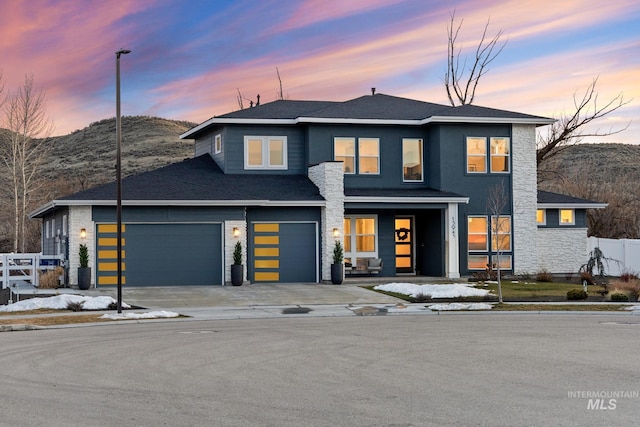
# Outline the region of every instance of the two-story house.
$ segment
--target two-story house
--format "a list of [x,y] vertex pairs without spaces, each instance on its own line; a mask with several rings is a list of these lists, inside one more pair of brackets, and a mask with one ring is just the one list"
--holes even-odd
[[[131,285],[190,285],[223,284],[229,281],[233,247],[238,240],[243,244],[246,279],[252,282],[317,282],[329,280],[334,240],[344,242],[345,262],[357,268],[359,261],[375,257],[383,260],[382,276],[417,275],[456,278],[487,268],[500,248],[500,266],[507,271],[533,273],[546,266],[539,264],[539,230],[552,233],[544,237],[545,259],[554,259],[554,241],[571,259],[558,266],[576,271],[586,254],[585,209],[603,205],[544,192],[540,202],[536,184],[536,127],[553,123],[553,119],[470,105],[454,107],[379,94],[374,94],[343,102],[281,100],[211,118],[180,136],[195,141],[195,158],[122,180],[124,283]],[[31,215],[43,219],[43,253],[67,252],[73,284],[79,243],[88,243],[97,286],[116,283],[115,182],[52,201]],[[498,217],[487,205],[488,194],[500,187],[506,202]],[[60,223],[67,234],[60,236]]]

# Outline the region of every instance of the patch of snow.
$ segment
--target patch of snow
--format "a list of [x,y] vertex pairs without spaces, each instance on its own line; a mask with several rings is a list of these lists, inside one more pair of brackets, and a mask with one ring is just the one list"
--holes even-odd
[[137,313],[132,312],[122,313],[114,313],[116,314],[107,313],[100,317],[103,319],[119,320],[142,319],[169,318],[179,317],[178,313],[167,311],[151,311],[153,312]]
[[427,307],[433,311],[448,311],[471,310],[489,310],[493,307],[491,305],[484,303],[473,303],[469,304],[461,303],[451,303],[449,304],[434,304]]
[[[66,309],[70,303],[82,303],[85,310],[107,310],[110,304],[114,304],[118,301],[108,296],[102,296],[94,297],[65,294],[44,298],[32,298],[28,299],[4,306],[0,306],[0,312],[5,312],[28,311],[42,309]],[[128,304],[122,302],[122,308],[131,308]]]
[[433,298],[452,298],[461,297],[484,296],[491,294],[489,290],[473,288],[473,285],[465,284],[427,284],[397,283],[390,283],[375,286],[374,289],[379,290],[398,293],[414,297],[421,294],[430,296]]
[[625,310],[638,311],[640,311],[640,305],[635,305],[633,306],[629,306],[625,308]]

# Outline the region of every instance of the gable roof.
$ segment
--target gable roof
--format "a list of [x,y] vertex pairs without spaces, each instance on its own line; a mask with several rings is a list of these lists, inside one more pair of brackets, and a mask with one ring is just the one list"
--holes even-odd
[[[122,182],[122,205],[151,206],[165,205],[188,206],[320,206],[324,205],[324,198],[320,195],[317,187],[304,175],[242,174],[225,174],[207,153],[198,157],[169,165],[155,170],[124,178]],[[40,217],[53,208],[59,206],[82,205],[116,205],[116,181],[96,187],[54,200],[30,214],[31,217]]]
[[455,107],[381,94],[364,96],[343,102],[317,101],[298,101],[280,100],[214,117],[183,133],[180,138],[196,138],[198,133],[211,126],[229,124],[269,124],[292,125],[306,123],[350,124],[376,124],[417,126],[433,123],[520,123],[539,125],[554,123],[553,119],[509,111],[471,105],[464,105]]
[[597,208],[595,209],[608,207],[608,204],[574,197],[558,193],[538,190],[537,195],[538,208],[560,209],[565,208],[576,208],[580,209]]

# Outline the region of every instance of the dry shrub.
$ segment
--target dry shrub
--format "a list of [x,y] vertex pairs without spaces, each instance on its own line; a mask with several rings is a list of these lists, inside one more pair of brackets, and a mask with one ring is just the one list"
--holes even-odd
[[39,288],[48,289],[54,289],[59,287],[59,277],[64,274],[64,269],[61,267],[57,267],[52,270],[48,270],[40,274],[39,281]]
[[552,274],[546,270],[542,269],[544,270],[539,271],[536,276],[536,280],[539,282],[553,282],[554,278]]
[[637,301],[640,294],[640,279],[632,279],[628,281],[619,280],[613,281],[609,286],[610,294],[617,293],[624,294],[628,296],[630,301]]

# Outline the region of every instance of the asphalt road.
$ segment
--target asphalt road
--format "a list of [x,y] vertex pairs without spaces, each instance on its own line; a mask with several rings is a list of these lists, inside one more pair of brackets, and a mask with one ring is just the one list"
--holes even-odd
[[640,415],[640,390],[638,354],[640,347],[640,317],[626,315],[524,314],[485,313],[418,316],[299,318],[141,323],[0,333],[0,358],[2,365],[0,396],[0,425],[21,426],[330,426],[527,425],[636,426]]

